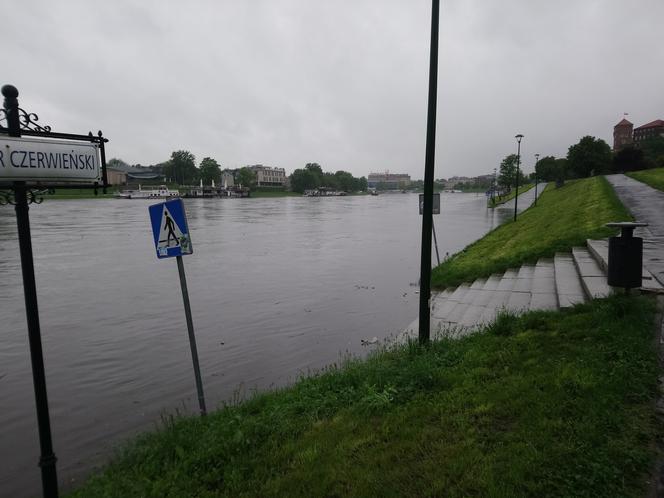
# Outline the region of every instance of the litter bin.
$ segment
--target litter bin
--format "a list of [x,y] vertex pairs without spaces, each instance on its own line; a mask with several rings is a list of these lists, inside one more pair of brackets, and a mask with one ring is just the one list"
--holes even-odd
[[621,228],[621,236],[609,237],[608,265],[608,275],[607,282],[609,286],[628,289],[641,287],[642,283],[642,274],[643,242],[642,238],[633,236],[633,232],[635,228],[648,226],[648,223],[628,222],[618,222],[605,224],[609,227]]

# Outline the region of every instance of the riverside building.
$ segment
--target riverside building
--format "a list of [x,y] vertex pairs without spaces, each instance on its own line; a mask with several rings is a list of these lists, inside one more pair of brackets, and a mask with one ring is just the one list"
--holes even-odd
[[405,188],[410,185],[410,176],[407,174],[397,174],[386,172],[382,173],[369,173],[367,181],[367,186],[372,189],[379,188],[387,190],[397,190]]
[[256,175],[256,186],[261,187],[285,187],[286,179],[285,169],[283,168],[270,167],[261,165],[248,166]]

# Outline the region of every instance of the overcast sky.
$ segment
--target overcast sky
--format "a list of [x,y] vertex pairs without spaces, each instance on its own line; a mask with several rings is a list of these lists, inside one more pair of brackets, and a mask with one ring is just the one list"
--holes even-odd
[[[347,170],[358,176],[380,171],[409,173],[413,179],[423,178],[425,143],[431,4],[430,0],[335,0],[115,1],[37,1],[15,2],[5,14],[0,36],[5,81],[19,88],[19,103],[57,131],[82,132],[102,130],[109,139],[107,157],[118,157],[131,164],[153,164],[167,160],[173,150],[189,149],[198,160],[210,156],[226,167],[261,164],[286,168],[287,174],[309,162],[319,162],[325,171]],[[612,129],[626,111],[637,126],[664,117],[664,49],[661,32],[664,0],[441,0],[441,15],[436,178],[491,173],[505,155],[516,152],[515,134],[523,133],[522,162],[527,172],[533,169],[533,153],[561,156],[583,135],[594,135],[612,143]]]

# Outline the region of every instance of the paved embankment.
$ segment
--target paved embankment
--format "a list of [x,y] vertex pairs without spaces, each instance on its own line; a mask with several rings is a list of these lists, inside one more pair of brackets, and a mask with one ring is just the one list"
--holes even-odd
[[635,235],[642,237],[644,241],[644,250],[643,261],[644,265],[660,283],[664,284],[664,192],[655,189],[643,183],[621,174],[606,175],[607,180],[611,183],[621,201],[632,214],[636,221],[648,223],[648,227],[640,228],[635,231]]

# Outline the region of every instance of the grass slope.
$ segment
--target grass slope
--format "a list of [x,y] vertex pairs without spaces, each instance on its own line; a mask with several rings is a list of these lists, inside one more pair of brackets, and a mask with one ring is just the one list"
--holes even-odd
[[550,186],[543,192],[536,205],[519,215],[516,222],[510,220],[501,225],[481,239],[470,245],[434,269],[432,273],[432,285],[439,288],[455,286],[463,282],[469,282],[480,277],[486,277],[529,262],[534,263],[541,257],[553,257],[556,251],[569,251],[573,246],[584,245],[587,238],[601,238],[612,235],[616,232],[603,226],[606,222],[632,220],[630,214],[622,205],[604,176],[566,182],[562,188],[557,189]]
[[174,419],[156,433],[144,434],[99,475],[92,478],[70,497],[303,497],[341,496],[372,497],[480,496],[485,497],[640,496],[652,461],[657,427],[654,414],[658,369],[653,323],[653,302],[645,298],[616,297],[579,306],[566,312],[532,312],[521,317],[503,316],[485,332],[456,341],[439,341],[424,349],[413,343],[376,353],[365,360],[354,360],[277,392],[262,394],[237,406],[227,407],[204,418]]
[[645,170],[634,172],[626,173],[626,175],[634,179],[645,183],[656,189],[664,191],[664,168],[654,168],[656,169]]
[[[501,197],[495,197],[492,202],[490,197],[488,203],[488,207],[494,207],[498,205],[504,204],[512,199],[516,196],[516,189],[515,189],[505,196]],[[529,190],[534,187],[534,183],[532,184],[526,184],[519,187],[519,195],[523,194]]]

